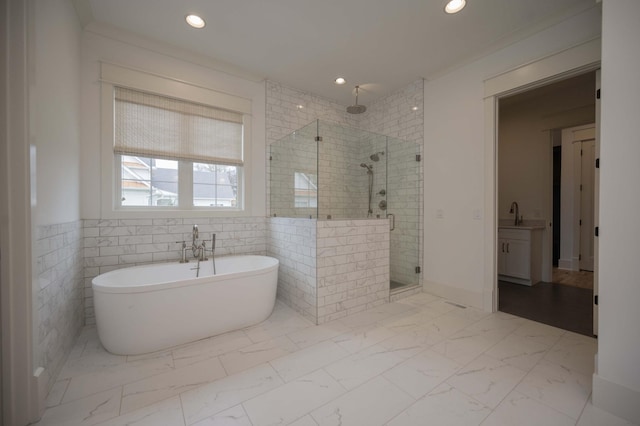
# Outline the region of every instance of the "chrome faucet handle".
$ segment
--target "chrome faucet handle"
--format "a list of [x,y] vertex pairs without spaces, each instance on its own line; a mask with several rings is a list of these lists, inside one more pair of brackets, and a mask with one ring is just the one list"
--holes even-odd
[[188,263],[187,254],[186,255],[187,248],[186,241],[178,241],[175,243],[180,244],[181,244],[181,261],[180,259],[179,263]]
[[207,249],[206,246],[206,242],[207,241],[203,240],[199,248],[201,249],[200,255],[198,258],[199,261],[205,261],[209,259],[206,256]]

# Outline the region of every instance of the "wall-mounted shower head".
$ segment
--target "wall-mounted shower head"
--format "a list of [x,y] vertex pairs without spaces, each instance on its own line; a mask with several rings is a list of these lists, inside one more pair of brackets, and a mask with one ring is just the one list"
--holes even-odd
[[373,161],[378,162],[380,159],[379,155],[384,155],[384,151],[379,151],[381,152],[377,152],[371,155],[370,158]]

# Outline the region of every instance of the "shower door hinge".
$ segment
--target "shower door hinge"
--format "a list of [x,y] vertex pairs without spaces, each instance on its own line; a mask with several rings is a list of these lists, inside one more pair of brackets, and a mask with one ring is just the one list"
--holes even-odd
[[599,235],[599,228],[600,227],[596,226],[594,232],[594,233],[597,238]]
[[596,168],[600,168],[600,160],[598,157],[595,161],[595,166]]
[[272,156],[269,156],[269,160],[271,161],[272,160]]
[[601,90],[599,89],[597,89],[596,94],[596,99],[600,99],[601,97]]
[[597,305],[598,305],[598,295],[594,295],[594,304]]
[[415,268],[415,272],[416,274],[421,273],[421,268],[420,266],[416,266]]
[[416,156],[416,161],[419,162],[421,161],[421,155],[419,154],[417,155]]
[[323,139],[321,136],[316,136],[315,139],[316,142],[320,142],[324,140]]
[[582,257],[580,253],[579,255],[579,259],[580,261]]

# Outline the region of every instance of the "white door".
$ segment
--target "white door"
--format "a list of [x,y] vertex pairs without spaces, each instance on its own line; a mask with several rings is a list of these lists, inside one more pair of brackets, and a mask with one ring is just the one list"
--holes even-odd
[[581,223],[580,230],[580,270],[593,271],[594,267],[594,198],[595,140],[581,141],[581,180],[580,203],[581,209],[580,219]]

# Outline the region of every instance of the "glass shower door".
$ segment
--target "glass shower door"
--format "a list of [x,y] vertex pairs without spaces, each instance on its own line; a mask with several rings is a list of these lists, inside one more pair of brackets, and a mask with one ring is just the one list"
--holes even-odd
[[420,275],[417,269],[421,264],[420,260],[421,206],[421,173],[420,162],[416,159],[420,152],[418,145],[414,142],[388,137],[387,142],[387,194],[388,214],[391,222],[390,243],[390,286],[392,291],[420,284]]

